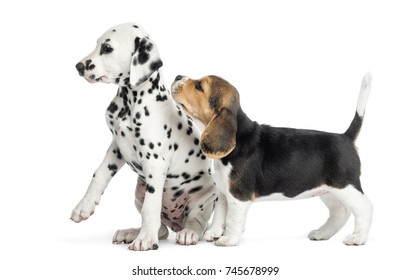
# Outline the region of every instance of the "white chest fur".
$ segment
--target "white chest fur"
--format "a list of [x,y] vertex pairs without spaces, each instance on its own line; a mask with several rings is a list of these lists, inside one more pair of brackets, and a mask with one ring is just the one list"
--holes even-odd
[[172,113],[176,114],[174,106],[163,83],[158,73],[157,77],[150,78],[147,82],[135,87],[124,86],[120,87],[117,94],[108,107],[106,113],[107,124],[113,136],[114,140],[128,164],[141,175],[141,171],[134,166],[141,166],[146,161],[166,161],[168,148],[170,144],[172,131],[167,127]]
[[232,165],[228,163],[227,165],[224,165],[221,160],[213,160],[213,165],[214,169],[213,171],[215,183],[216,183],[218,188],[223,194],[227,195],[227,193],[229,189],[229,176],[231,172],[232,168]]

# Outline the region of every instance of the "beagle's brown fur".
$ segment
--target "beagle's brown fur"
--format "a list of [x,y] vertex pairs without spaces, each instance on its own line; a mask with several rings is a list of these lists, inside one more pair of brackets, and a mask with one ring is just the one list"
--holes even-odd
[[236,117],[239,107],[239,94],[236,88],[221,78],[214,76],[208,76],[198,80],[189,80],[177,88],[173,95],[174,99],[181,104],[184,110],[192,116],[198,119],[204,124],[206,124],[206,128],[201,137],[201,150],[208,158],[219,159],[224,157],[232,152],[236,145],[236,136],[237,124]]

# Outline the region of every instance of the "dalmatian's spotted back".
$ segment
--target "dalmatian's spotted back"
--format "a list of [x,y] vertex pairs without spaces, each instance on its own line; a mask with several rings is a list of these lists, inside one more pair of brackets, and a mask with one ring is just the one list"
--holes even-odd
[[211,163],[202,153],[199,146],[200,135],[191,118],[181,111],[171,97],[165,85],[161,71],[162,64],[157,47],[142,28],[134,24],[123,24],[110,29],[98,39],[97,48],[88,56],[75,66],[80,75],[90,82],[114,83],[119,86],[117,94],[108,107],[106,113],[107,124],[113,136],[113,140],[101,165],[96,171],[84,197],[72,212],[71,219],[77,222],[87,219],[93,212],[110,180],[126,162],[139,176],[136,192],[135,203],[142,216],[142,228],[121,230],[115,232],[113,243],[131,243],[129,248],[133,250],[146,250],[158,248],[158,240],[168,236],[168,227],[177,232],[177,242],[184,245],[194,245],[201,239],[217,199],[214,183],[211,174]]

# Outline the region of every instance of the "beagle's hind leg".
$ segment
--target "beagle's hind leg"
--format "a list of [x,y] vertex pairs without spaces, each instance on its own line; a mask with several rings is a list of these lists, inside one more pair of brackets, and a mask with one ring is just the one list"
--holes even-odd
[[328,193],[321,196],[320,197],[329,210],[329,217],[325,223],[319,228],[310,232],[308,236],[309,240],[327,240],[337,233],[346,223],[351,215],[351,211],[345,207],[332,193]]
[[354,229],[353,233],[347,236],[343,241],[345,245],[362,245],[366,243],[372,220],[373,206],[369,199],[360,191],[352,185],[348,185],[348,186],[342,189],[332,189],[331,191],[339,201],[343,204],[345,208],[350,210],[353,214],[355,218]]

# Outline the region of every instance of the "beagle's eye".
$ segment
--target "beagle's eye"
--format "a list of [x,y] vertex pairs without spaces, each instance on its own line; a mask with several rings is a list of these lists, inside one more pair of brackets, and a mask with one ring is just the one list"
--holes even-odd
[[196,81],[195,88],[196,89],[199,91],[204,92],[203,87],[202,89],[202,85],[200,81],[198,81],[197,83]]
[[107,54],[111,53],[113,50],[113,49],[109,44],[105,43],[103,43],[100,50],[100,55]]

